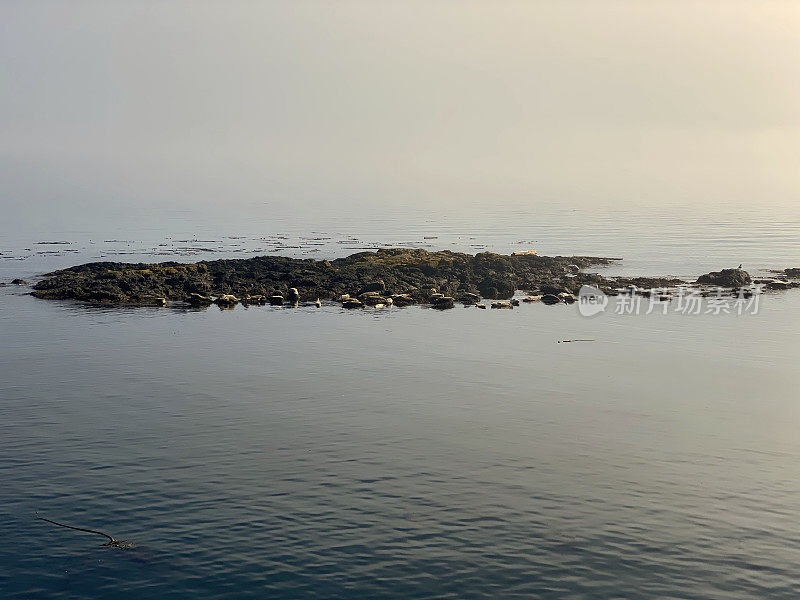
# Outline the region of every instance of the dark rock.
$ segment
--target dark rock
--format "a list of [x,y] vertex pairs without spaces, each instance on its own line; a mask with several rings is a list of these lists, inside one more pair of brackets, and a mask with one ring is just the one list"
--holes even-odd
[[785,290],[790,289],[794,285],[788,282],[774,280],[766,283],[766,289],[773,290]]
[[550,295],[557,296],[563,293],[569,293],[569,290],[563,287],[550,285],[542,285],[539,290],[541,295]]
[[558,304],[562,303],[562,299],[557,295],[549,294],[545,294],[539,299],[543,304],[550,305]]
[[[372,291],[385,298],[387,288],[416,302],[428,301],[431,293],[441,293],[445,296],[461,298],[468,294],[478,294],[499,299],[511,298],[517,289],[535,289],[544,284],[561,286],[567,291],[581,275],[567,279],[564,270],[572,264],[584,269],[592,265],[609,264],[609,259],[585,257],[546,257],[531,255],[508,256],[485,252],[473,255],[445,251],[435,252],[412,249],[381,249],[376,252],[362,252],[331,261],[321,261],[274,256],[263,256],[246,259],[228,259],[188,264],[169,262],[156,264],[99,262],[85,264],[54,272],[34,285],[33,295],[39,298],[70,299],[93,302],[139,304],[154,296],[180,300],[192,294],[221,296],[233,294],[252,297],[272,294],[298,300],[312,300],[319,297],[337,298],[354,290]],[[411,303],[405,299],[395,302],[399,305]],[[600,285],[612,284],[604,280]]]
[[462,293],[459,297],[459,301],[465,305],[472,305],[476,304],[480,301],[481,297],[477,294],[466,292],[468,293]]
[[520,301],[517,299],[511,299],[510,302],[512,306],[516,306],[514,307],[520,306]]
[[441,296],[432,300],[432,304],[433,308],[440,309],[450,309],[454,308],[454,298],[445,296]]
[[784,273],[789,277],[794,278],[800,278],[800,268],[787,268],[789,269],[785,269]]
[[747,272],[741,269],[723,269],[722,271],[709,273],[701,276],[697,279],[697,284],[706,285],[710,285],[720,287],[739,288],[751,284],[751,277]]
[[11,282],[12,285],[27,285],[27,283],[26,281],[22,279],[16,278],[17,279],[13,279]]
[[297,303],[300,299],[300,295],[297,288],[289,288],[286,297],[286,301],[290,303]]
[[[639,290],[643,289],[668,288],[686,284],[686,282],[680,279],[674,278],[646,277],[618,277],[614,279],[618,285],[629,290],[634,289]],[[605,292],[614,291],[613,296],[618,294],[614,287],[610,286],[608,281],[591,282],[591,284]]]
[[478,284],[478,290],[482,297],[490,299],[506,299],[512,297],[517,288],[516,282],[514,278],[510,276],[503,277],[498,275],[490,275]]
[[272,295],[269,299],[269,303],[272,305],[281,305],[284,303],[284,299],[282,295]]

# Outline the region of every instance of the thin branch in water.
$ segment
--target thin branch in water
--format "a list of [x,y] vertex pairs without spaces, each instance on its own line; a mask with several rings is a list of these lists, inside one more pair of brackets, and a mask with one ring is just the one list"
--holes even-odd
[[121,542],[117,540],[110,535],[101,531],[93,530],[85,528],[77,527],[61,523],[42,517],[37,514],[35,518],[61,527],[84,532],[91,533],[103,536],[110,540],[104,545],[119,545]]

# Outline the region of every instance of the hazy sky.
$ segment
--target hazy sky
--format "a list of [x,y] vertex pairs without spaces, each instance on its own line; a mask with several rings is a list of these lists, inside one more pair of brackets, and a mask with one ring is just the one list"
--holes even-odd
[[289,204],[300,210],[361,205],[374,208],[400,202],[423,207],[561,202],[600,207],[616,204],[761,202],[798,204],[800,189],[800,2],[564,1],[301,1],[71,1],[0,0],[0,205],[7,227],[42,223],[66,215],[88,218],[109,208],[157,214],[168,207],[225,207],[262,214]]

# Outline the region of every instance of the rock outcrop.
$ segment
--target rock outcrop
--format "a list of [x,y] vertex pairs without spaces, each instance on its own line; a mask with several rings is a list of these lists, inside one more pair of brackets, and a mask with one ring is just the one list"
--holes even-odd
[[477,301],[476,297],[510,299],[517,289],[533,289],[543,285],[556,285],[571,292],[579,277],[567,277],[565,273],[572,264],[584,269],[589,266],[610,264],[610,259],[594,257],[549,257],[532,254],[504,255],[485,252],[474,255],[446,251],[430,252],[420,249],[382,249],[375,252],[362,252],[333,261],[266,256],[243,259],[205,261],[194,264],[164,263],[159,264],[99,262],[85,264],[51,273],[34,286],[33,295],[39,298],[80,300],[94,303],[139,304],[156,297],[202,305],[201,297],[233,295],[239,298],[263,296],[273,303],[312,301],[318,298],[338,298],[343,295],[374,293],[385,299],[391,297],[398,306],[419,302],[429,302],[432,292],[447,297]]
[[697,280],[697,284],[702,285],[707,285],[730,288],[739,288],[752,284],[751,276],[745,271],[741,269],[723,269],[723,270],[702,275]]

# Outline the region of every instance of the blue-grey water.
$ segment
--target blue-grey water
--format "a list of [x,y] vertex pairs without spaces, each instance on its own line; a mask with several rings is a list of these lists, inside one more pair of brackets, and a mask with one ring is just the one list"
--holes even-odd
[[[25,288],[0,287],[0,597],[14,599],[158,598],[797,598],[800,593],[800,291],[763,297],[758,314],[688,316],[677,314],[579,316],[576,307],[525,305],[513,311],[400,309],[345,312],[333,304],[320,309],[259,307],[203,310],[94,308],[32,299]],[[550,254],[602,254],[626,259],[613,272],[694,275],[743,262],[753,273],[800,265],[800,213],[672,211],[592,213],[560,207],[529,213],[334,216],[194,225],[190,218],[105,229],[6,232],[0,243],[0,280],[36,277],[49,270],[89,260],[193,260],[271,253],[324,258],[385,244],[468,251],[534,249]],[[36,521],[35,511],[46,518],[105,531],[134,544],[132,550],[100,547],[104,539]],[[558,344],[573,338],[595,339],[590,343]]]

